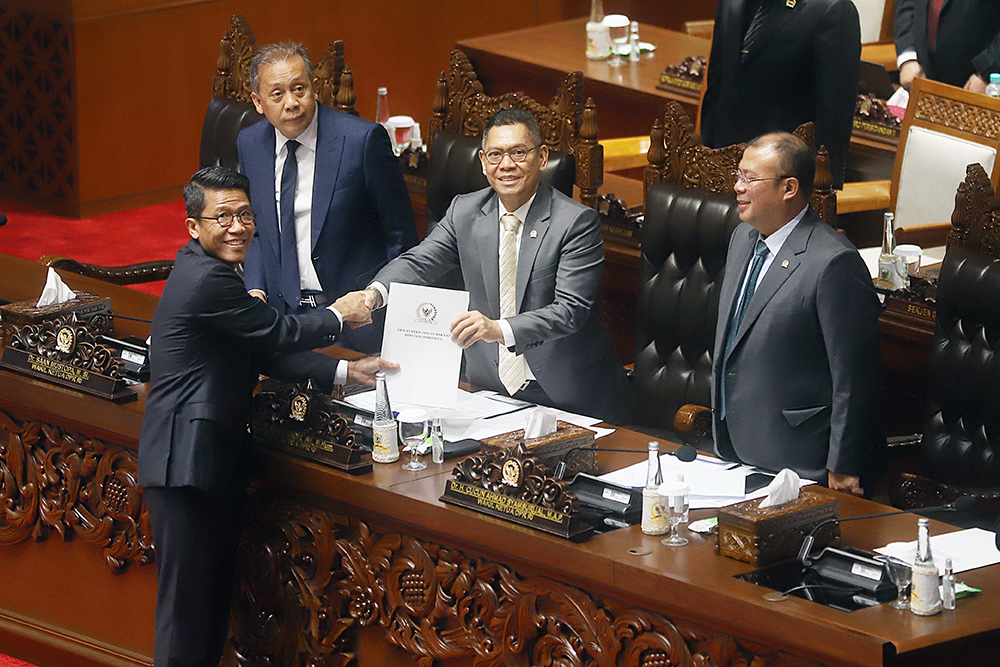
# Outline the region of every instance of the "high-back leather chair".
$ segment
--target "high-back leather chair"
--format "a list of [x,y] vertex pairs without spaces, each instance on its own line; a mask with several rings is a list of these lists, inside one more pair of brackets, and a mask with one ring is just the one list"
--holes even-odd
[[[256,111],[250,97],[249,68],[250,60],[257,49],[255,37],[245,16],[238,14],[231,17],[231,26],[224,34],[220,42],[216,73],[213,79],[213,97],[208,106],[203,125],[199,155],[199,167],[220,166],[236,168],[238,164],[237,139],[240,131],[262,120],[263,116]],[[335,40],[330,43],[320,59],[314,63],[316,93],[319,102],[357,116],[355,107],[356,99],[351,70],[345,62],[345,43],[341,40]]]
[[[918,452],[919,475],[905,474],[891,491],[891,501],[898,507],[913,508],[947,503],[962,495],[972,495],[985,507],[993,507],[1000,499],[1000,366],[1000,204],[989,176],[980,164],[971,164],[957,192],[948,246],[940,272],[937,295],[937,321],[929,368],[929,395],[930,411]],[[988,517],[979,523],[992,529]]]

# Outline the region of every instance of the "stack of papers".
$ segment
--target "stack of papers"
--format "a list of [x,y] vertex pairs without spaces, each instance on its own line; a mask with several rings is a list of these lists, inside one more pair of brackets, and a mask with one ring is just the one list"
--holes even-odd
[[[950,558],[953,564],[953,572],[957,573],[993,564],[1000,563],[1000,551],[996,550],[995,533],[978,528],[974,528],[940,535],[931,536],[930,541],[935,564],[938,568],[939,574],[944,575],[945,559]],[[912,565],[915,559],[916,549],[916,540],[909,542],[895,542],[874,550],[878,553],[898,558]]]
[[[683,462],[670,454],[660,454],[660,464],[664,481],[676,480],[677,474],[683,474],[686,482],[690,489],[690,509],[718,508],[748,499],[766,496],[766,489],[761,489],[751,494],[745,494],[747,476],[756,471],[753,467],[737,464],[699,454],[693,462]],[[631,466],[603,475],[600,479],[628,487],[641,487],[645,485],[647,469],[647,461],[642,461]],[[800,488],[815,482],[802,479]]]

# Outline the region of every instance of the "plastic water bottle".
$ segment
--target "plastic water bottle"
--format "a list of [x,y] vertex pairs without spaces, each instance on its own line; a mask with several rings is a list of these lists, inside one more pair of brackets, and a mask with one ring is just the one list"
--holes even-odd
[[1000,98],[1000,73],[991,73],[989,82],[986,87],[986,94],[991,97],[996,98]]

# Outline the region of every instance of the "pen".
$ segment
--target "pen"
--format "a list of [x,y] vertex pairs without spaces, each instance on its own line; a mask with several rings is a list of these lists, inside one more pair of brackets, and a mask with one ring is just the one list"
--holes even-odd
[[491,419],[497,417],[504,416],[518,412],[535,406],[531,404],[527,405],[521,406],[509,411],[483,418],[486,419]]

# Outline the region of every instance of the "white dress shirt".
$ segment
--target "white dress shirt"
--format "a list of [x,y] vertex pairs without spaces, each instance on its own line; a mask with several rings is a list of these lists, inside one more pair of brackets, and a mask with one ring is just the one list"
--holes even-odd
[[[768,253],[764,260],[754,288],[756,291],[776,256],[791,233],[804,216],[808,209],[808,204],[795,217],[769,236],[763,239],[768,248]],[[751,261],[748,265],[740,284],[740,288],[737,294],[742,294],[746,282],[753,262]]]
[[[312,262],[312,198],[316,159],[318,118],[317,112],[308,127],[295,139],[301,144],[295,155],[297,163],[297,180],[294,204],[296,244],[300,285],[300,290],[322,291],[322,286]],[[280,131],[276,130],[275,163],[275,200],[278,204],[278,221],[279,231],[283,228],[285,221],[281,219],[280,197],[282,172],[287,154],[287,138]]]

